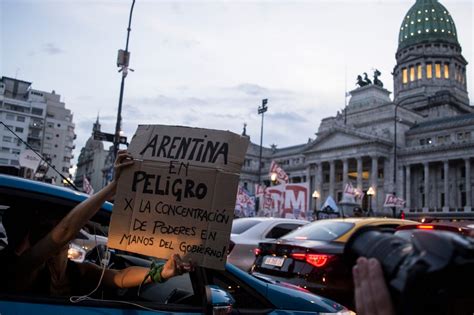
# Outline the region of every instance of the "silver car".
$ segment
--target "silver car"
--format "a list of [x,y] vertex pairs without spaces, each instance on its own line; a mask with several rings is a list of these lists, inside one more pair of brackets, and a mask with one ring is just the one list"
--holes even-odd
[[232,226],[231,239],[227,261],[245,271],[249,271],[253,265],[255,260],[255,250],[258,250],[258,244],[261,242],[276,239],[310,222],[303,220],[279,218],[252,217],[250,218],[239,218],[234,220]]

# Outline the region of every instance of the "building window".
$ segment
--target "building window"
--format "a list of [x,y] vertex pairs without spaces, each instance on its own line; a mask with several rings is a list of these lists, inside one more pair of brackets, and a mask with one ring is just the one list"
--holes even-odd
[[6,147],[2,147],[1,150],[2,153],[10,153],[10,148]]
[[420,139],[419,141],[420,145],[425,145],[426,144],[426,140],[424,139]]
[[427,138],[426,141],[427,144],[432,144],[432,139],[431,138]]
[[8,164],[8,159],[2,158],[0,158],[0,164]]
[[440,63],[436,63],[435,66],[435,77],[437,78],[441,78],[441,65]]
[[457,133],[457,140],[463,140],[464,138],[464,133],[460,132],[461,133]]
[[465,132],[464,137],[465,140],[470,140],[471,138],[471,132]]
[[415,80],[415,70],[414,66],[410,66],[410,82],[416,81]]
[[17,160],[10,160],[10,165],[14,165],[15,166],[19,165],[19,161]]
[[441,203],[441,207],[444,207],[445,205],[445,194],[443,193],[441,193],[440,198]]
[[43,109],[39,108],[32,107],[34,108],[31,109],[31,113],[34,115],[37,115],[41,116],[43,112]]
[[447,143],[451,140],[450,137],[451,139],[450,135],[445,135],[445,141],[444,139],[445,143]]
[[7,113],[6,115],[6,119],[9,120],[14,120],[15,119],[15,115]]
[[15,132],[22,133],[23,133],[24,129],[20,127],[15,127]]
[[449,79],[449,64],[444,64],[444,77],[445,79]]
[[6,142],[12,142],[12,137],[8,136],[3,136],[3,141]]
[[13,154],[20,154],[20,150],[16,149],[12,149],[11,152]]
[[433,78],[432,77],[432,64],[430,63],[429,62],[426,66],[426,77],[429,79]]
[[437,139],[437,143],[439,144],[443,144],[444,142],[444,138],[445,140],[444,136],[438,136]]
[[408,77],[407,70],[408,69],[404,68],[402,70],[402,80],[403,84],[409,83],[408,82]]
[[23,116],[17,116],[17,121],[20,122],[25,122],[25,117]]
[[417,66],[417,79],[419,80],[423,78],[422,71],[422,66],[423,65],[419,64]]

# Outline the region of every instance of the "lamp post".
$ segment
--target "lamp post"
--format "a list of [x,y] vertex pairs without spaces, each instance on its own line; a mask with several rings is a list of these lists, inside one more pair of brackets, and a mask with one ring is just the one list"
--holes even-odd
[[128,69],[129,64],[130,54],[128,50],[129,40],[131,28],[132,15],[135,2],[135,0],[132,0],[132,3],[129,16],[129,20],[128,24],[125,50],[119,50],[117,62],[117,66],[120,67],[119,72],[122,72],[122,76],[120,89],[118,109],[114,141],[114,157],[116,157],[119,149],[120,140],[121,124],[121,115],[123,98],[124,90],[125,79],[128,73],[129,67]]
[[313,199],[314,199],[314,203],[313,218],[317,217],[317,199],[320,198],[320,195],[318,191],[316,190],[315,189],[312,195]]
[[272,184],[276,184],[277,180],[277,173],[273,172],[272,174],[271,172],[271,180]]
[[369,195],[369,215],[372,211],[372,197],[375,193],[374,189],[371,187],[370,186],[367,192],[368,197]]
[[[394,136],[393,163],[393,195],[396,196],[396,192],[397,172],[397,119],[397,111],[399,106],[399,102],[395,104],[394,115]],[[392,214],[395,219],[396,216],[396,208],[392,206]]]
[[262,106],[259,106],[258,109],[258,114],[262,114],[261,127],[260,147],[259,158],[258,177],[258,183],[260,186],[261,182],[261,166],[263,138],[263,132],[264,118],[264,114],[268,109],[267,105],[268,99],[263,99],[262,102]]

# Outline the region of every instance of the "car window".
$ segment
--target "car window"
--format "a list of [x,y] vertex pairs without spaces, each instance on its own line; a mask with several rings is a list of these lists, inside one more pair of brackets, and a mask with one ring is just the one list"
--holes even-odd
[[302,224],[282,223],[283,224],[279,224],[274,227],[267,233],[265,237],[267,238],[276,239],[281,237],[296,229],[302,225]]
[[79,233],[77,234],[75,238],[77,239],[81,239],[85,240],[88,239],[86,235],[85,235],[83,231],[79,231]]
[[240,234],[246,231],[252,227],[256,225],[262,221],[258,220],[234,220],[232,226],[231,234]]
[[331,241],[336,239],[340,237],[354,227],[355,223],[337,221],[321,220],[312,223],[304,226],[288,234],[283,238],[288,239],[299,239],[308,240],[327,241]]

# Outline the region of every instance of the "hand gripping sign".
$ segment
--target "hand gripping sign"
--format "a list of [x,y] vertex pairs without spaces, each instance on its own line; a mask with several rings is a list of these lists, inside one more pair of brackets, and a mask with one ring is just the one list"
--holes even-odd
[[177,126],[151,125],[139,125],[128,149],[136,160],[132,167],[125,170],[119,181],[109,232],[109,247],[162,258],[167,258],[174,253],[178,253],[186,260],[190,259],[198,265],[218,269],[224,269],[235,205],[239,175],[248,144],[248,139],[230,132]]

